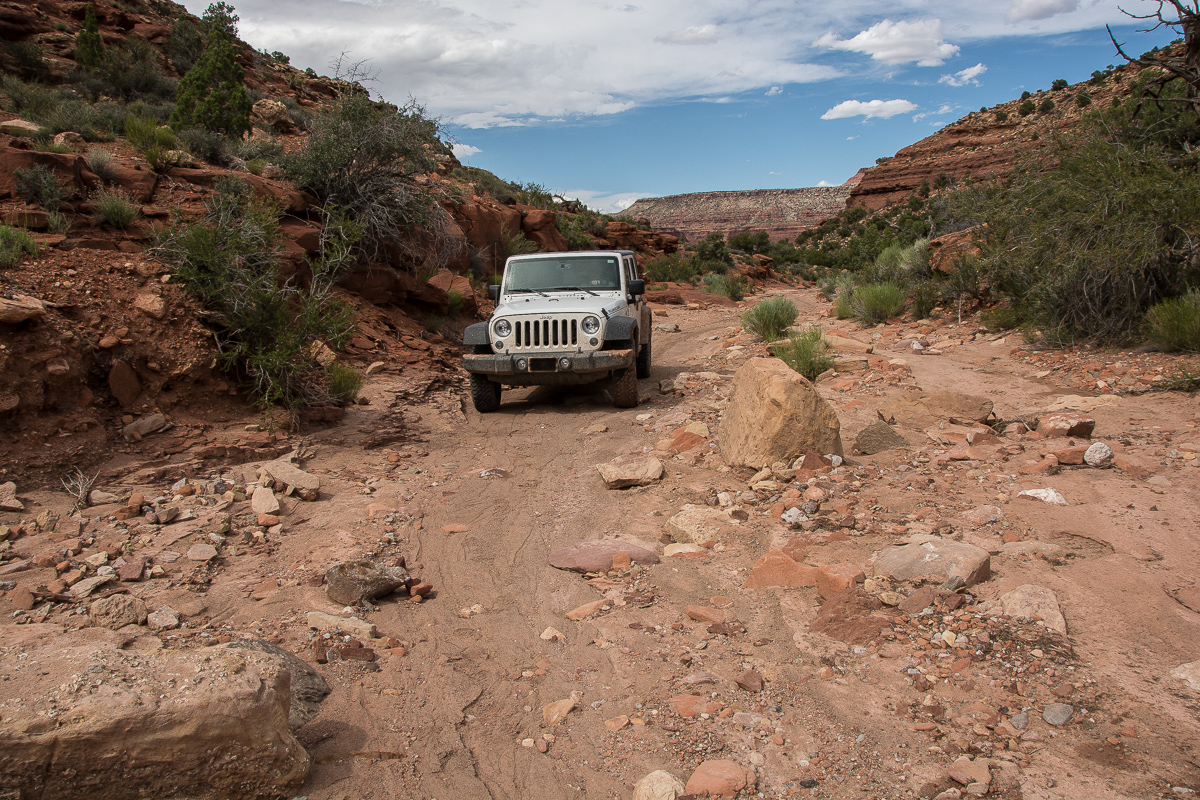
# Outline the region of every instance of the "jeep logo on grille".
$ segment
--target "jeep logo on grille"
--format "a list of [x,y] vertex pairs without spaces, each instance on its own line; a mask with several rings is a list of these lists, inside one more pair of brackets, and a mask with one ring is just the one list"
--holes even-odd
[[553,319],[553,315],[547,314],[539,316],[539,319],[544,320],[548,320]]

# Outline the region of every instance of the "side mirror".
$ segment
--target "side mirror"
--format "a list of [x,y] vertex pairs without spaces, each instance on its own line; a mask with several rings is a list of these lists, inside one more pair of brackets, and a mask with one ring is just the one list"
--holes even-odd
[[629,293],[634,296],[644,295],[646,290],[645,287],[645,281],[642,279],[635,279],[628,282],[627,287]]
[[488,285],[488,298],[492,301],[498,304],[500,296],[500,285]]

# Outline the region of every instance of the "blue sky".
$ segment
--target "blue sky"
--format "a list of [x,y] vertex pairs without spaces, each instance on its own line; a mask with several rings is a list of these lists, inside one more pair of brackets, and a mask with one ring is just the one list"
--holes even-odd
[[[1047,89],[1057,77],[1075,83],[1118,60],[1104,27],[1107,22],[1134,55],[1177,38],[1169,29],[1146,34],[1110,0],[995,0],[991,2],[808,0],[506,0],[243,0],[236,2],[241,37],[258,49],[287,52],[293,65],[327,74],[339,52],[367,62],[378,78],[367,87],[394,103],[412,97],[439,118],[461,161],[517,182],[533,182],[611,214],[642,197],[705,191],[803,187],[837,183],[971,111],[1016,98],[1024,90]],[[1158,3],[1130,0],[1120,6],[1134,13],[1149,13]],[[200,15],[208,3],[187,0],[189,10]]]

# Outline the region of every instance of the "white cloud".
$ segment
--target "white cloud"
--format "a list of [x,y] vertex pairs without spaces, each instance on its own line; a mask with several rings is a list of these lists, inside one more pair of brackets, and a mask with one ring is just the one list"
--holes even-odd
[[601,213],[612,214],[618,214],[629,208],[637,200],[641,198],[659,196],[648,193],[610,193],[588,190],[570,190],[553,193],[565,198],[577,200],[589,208]]
[[968,84],[979,85],[977,78],[982,74],[987,71],[987,67],[983,63],[979,63],[974,66],[967,68],[956,73],[943,75],[939,80],[939,83],[944,83],[954,87],[960,87]]
[[716,25],[711,24],[695,26],[672,32],[660,37],[656,37],[654,41],[662,43],[686,45],[711,44],[717,42],[718,38]]
[[460,161],[478,153],[482,152],[480,148],[470,145],[459,143],[452,145],[452,152]]
[[935,111],[919,113],[913,116],[913,121],[916,122],[929,117],[937,117],[952,113],[956,110],[956,107],[949,104],[944,104]]
[[910,101],[900,99],[892,100],[873,100],[865,102],[856,100],[848,100],[838,104],[823,114],[820,119],[827,120],[841,119],[862,116],[867,119],[876,118],[889,118],[914,111],[918,106]]
[[783,90],[781,86],[772,86],[764,95],[769,97],[774,96],[781,94]]
[[817,187],[832,187],[838,185],[832,182],[826,180],[822,180],[817,183]]
[[888,64],[900,64],[914,62],[921,66],[939,66],[948,58],[958,54],[960,47],[943,41],[942,22],[938,19],[893,22],[887,18],[845,41],[830,33],[821,36],[815,43],[819,47],[869,54],[872,59]]
[[1057,15],[1075,11],[1079,5],[1078,0],[1013,0],[1008,13],[1008,20],[1014,22],[1028,20],[1040,20],[1049,18]]

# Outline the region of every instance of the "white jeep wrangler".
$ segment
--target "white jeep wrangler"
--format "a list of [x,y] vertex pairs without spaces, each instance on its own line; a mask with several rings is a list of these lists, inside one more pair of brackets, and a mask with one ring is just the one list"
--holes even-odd
[[617,407],[635,407],[638,402],[636,379],[649,377],[651,366],[651,312],[644,300],[645,282],[639,278],[633,251],[580,251],[511,256],[506,262],[501,286],[489,286],[489,296],[497,305],[489,321],[470,325],[464,333],[464,367],[470,374],[471,395],[475,409],[484,414],[499,409],[502,386],[579,385],[613,377],[612,398]]

